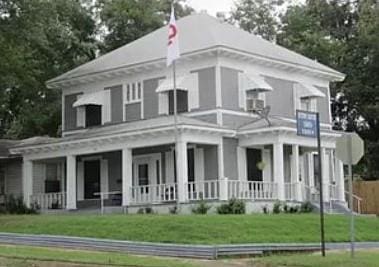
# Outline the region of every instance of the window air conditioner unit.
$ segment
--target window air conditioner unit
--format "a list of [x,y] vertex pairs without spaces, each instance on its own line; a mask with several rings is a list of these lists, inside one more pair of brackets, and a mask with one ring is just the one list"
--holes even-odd
[[246,99],[246,108],[248,112],[258,112],[264,110],[264,100],[252,98],[253,99]]

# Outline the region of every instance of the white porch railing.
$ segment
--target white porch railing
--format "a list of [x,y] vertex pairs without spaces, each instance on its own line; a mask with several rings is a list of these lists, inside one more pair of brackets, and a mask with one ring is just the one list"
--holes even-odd
[[220,186],[219,181],[220,180],[208,180],[210,181],[205,181],[191,182],[187,183],[188,191],[188,200],[210,200],[219,199]]
[[177,200],[177,185],[174,183],[170,184],[160,184],[156,185],[138,186],[134,186],[130,188],[131,194],[131,204],[149,204],[166,202],[175,201]]
[[30,196],[30,203],[38,205],[38,206],[41,210],[54,209],[64,209],[66,206],[66,193],[64,192],[59,192],[55,193],[42,193]]
[[246,199],[255,200],[272,200],[277,198],[277,184],[270,182],[250,181],[228,180],[228,198]]
[[312,202],[319,202],[320,196],[319,190],[316,187],[304,185],[303,190],[303,199]]
[[339,200],[338,199],[337,186],[334,184],[329,184],[329,196],[331,201]]
[[285,199],[286,200],[296,200],[297,198],[297,189],[298,183],[284,183],[284,187],[285,193],[284,191]]

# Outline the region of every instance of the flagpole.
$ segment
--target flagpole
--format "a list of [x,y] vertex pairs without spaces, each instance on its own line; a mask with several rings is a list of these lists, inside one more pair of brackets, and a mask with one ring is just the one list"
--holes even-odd
[[[174,104],[174,126],[175,154],[175,164],[176,166],[175,171],[176,179],[176,183],[178,183],[179,172],[177,164],[177,158],[178,154],[177,151],[179,135],[177,121],[177,97],[176,78],[176,60],[174,60],[172,64],[173,68],[172,67],[173,73],[173,92]],[[179,202],[179,197],[178,200]]]

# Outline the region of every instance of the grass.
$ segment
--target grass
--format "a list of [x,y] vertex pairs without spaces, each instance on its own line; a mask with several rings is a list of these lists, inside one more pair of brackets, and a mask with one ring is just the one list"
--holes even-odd
[[379,251],[375,250],[376,251],[357,251],[354,259],[351,258],[349,252],[327,252],[325,259],[318,254],[296,254],[283,256],[276,256],[264,257],[253,261],[259,265],[257,266],[262,265],[266,267],[283,267],[287,266],[308,267],[375,267],[379,266]]
[[[196,266],[189,261],[191,260],[185,260],[157,257],[136,256],[112,252],[96,252],[80,250],[70,250],[64,249],[21,246],[10,246],[0,245],[0,257],[5,258],[6,266],[23,265],[21,260],[65,262],[70,263],[94,264],[101,265],[130,266],[153,267],[163,266],[170,267],[191,267]],[[5,265],[0,261],[1,266]]]
[[[287,242],[319,242],[319,218],[317,214],[295,214],[265,215],[260,215],[154,215],[28,215],[14,215],[0,216],[0,232],[5,232],[75,236],[140,241],[197,244],[221,244]],[[325,218],[326,240],[330,242],[340,242],[349,240],[349,217],[340,215],[327,215]],[[379,241],[379,219],[374,217],[356,217],[356,241]]]

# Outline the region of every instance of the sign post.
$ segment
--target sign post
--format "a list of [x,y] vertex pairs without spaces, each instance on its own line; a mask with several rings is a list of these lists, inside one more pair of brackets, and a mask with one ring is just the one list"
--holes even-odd
[[324,214],[323,191],[323,182],[322,171],[321,148],[320,125],[319,116],[319,112],[312,112],[297,110],[296,114],[297,122],[297,135],[302,136],[308,137],[317,138],[318,160],[319,175],[320,197],[320,222],[321,248],[322,256],[325,257],[325,242],[324,219]]
[[364,143],[357,133],[346,133],[337,140],[336,147],[336,157],[342,161],[343,163],[348,165],[349,169],[349,173],[351,177],[348,181],[349,193],[350,220],[350,237],[351,257],[354,257],[355,245],[355,232],[354,221],[353,198],[353,190],[352,186],[353,178],[353,174],[352,165],[357,164],[362,157],[364,153]]

